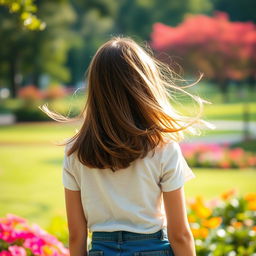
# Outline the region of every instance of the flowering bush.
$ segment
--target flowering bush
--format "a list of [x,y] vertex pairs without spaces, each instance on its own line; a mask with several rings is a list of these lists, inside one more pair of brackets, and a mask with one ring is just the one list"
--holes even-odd
[[51,119],[44,113],[38,108],[39,104],[38,100],[49,100],[49,101],[66,96],[70,93],[69,91],[65,89],[65,87],[58,85],[53,85],[49,86],[46,90],[40,90],[36,87],[34,85],[30,85],[26,86],[19,90],[19,97],[23,100],[20,105],[16,108],[13,109],[13,113],[14,113],[18,122],[23,121],[21,122],[42,121],[50,121]]
[[192,200],[188,201],[188,219],[195,239],[197,254],[199,256],[206,256],[210,255],[215,256],[221,256],[225,255],[230,256],[256,256],[256,193],[251,193],[244,196],[235,196],[236,192],[235,190],[231,190],[222,194],[220,199],[216,199],[206,202],[199,196]]
[[18,94],[20,98],[27,100],[34,101],[41,99],[47,99],[49,100],[63,97],[67,95],[69,93],[67,89],[66,91],[66,88],[60,85],[54,85],[50,86],[45,90],[39,90],[36,86],[32,85],[28,85],[20,89]]
[[181,149],[184,154],[184,156],[188,162],[191,166],[202,167],[230,168],[239,168],[252,167],[256,167],[256,155],[251,152],[247,152],[240,148],[230,148],[228,144],[215,144],[193,143],[181,143]]
[[62,86],[58,85],[54,85],[49,87],[44,91],[44,93],[43,94],[45,99],[51,100],[54,99],[61,98],[67,95],[68,93],[68,91]]
[[69,254],[68,249],[64,247],[62,243],[56,238],[40,228],[38,225],[34,224],[29,226],[26,220],[17,216],[8,213],[6,218],[0,218],[0,256],[34,256],[38,255],[43,256],[68,256]]
[[33,85],[30,85],[26,86],[20,89],[18,93],[19,97],[24,99],[27,100],[33,100],[31,101],[41,99],[43,98],[43,94],[42,93],[38,88]]
[[236,22],[230,21],[227,13],[221,12],[216,12],[212,17],[201,14],[197,15],[187,15],[182,23],[175,27],[168,26],[161,23],[155,23],[153,26],[153,31],[151,35],[151,46],[159,53],[163,51],[181,58],[185,60],[182,66],[185,70],[189,70],[193,73],[199,70],[206,75],[207,78],[214,79],[221,85],[228,79],[241,81],[255,74],[254,68],[256,59],[255,57],[256,33],[255,24],[252,22]]

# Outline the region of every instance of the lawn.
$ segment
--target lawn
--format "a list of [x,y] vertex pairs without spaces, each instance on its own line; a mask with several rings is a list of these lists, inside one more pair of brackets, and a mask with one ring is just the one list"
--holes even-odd
[[[72,136],[76,131],[79,127],[79,123],[67,124],[59,124],[55,122],[51,122],[47,123],[35,123],[37,124],[25,123],[19,124],[15,126],[14,125],[8,126],[0,126],[0,143],[4,143],[11,144],[9,143],[18,144],[24,144],[51,143],[58,142],[64,139],[68,136]],[[235,130],[230,129],[230,130],[202,130],[202,136],[208,135],[231,134],[238,135],[242,133],[242,131]]]
[[43,143],[49,144],[60,141],[64,139],[68,136],[75,134],[76,130],[80,126],[77,124],[59,124],[55,122],[51,122],[49,123],[35,123],[37,124],[25,123],[16,125],[6,126],[0,126],[0,143],[29,144],[34,144]]
[[21,215],[37,222],[41,222],[46,223],[51,216],[63,214],[64,210],[64,205],[62,193],[63,191],[61,184],[61,169],[63,148],[55,146],[47,146],[43,145],[37,146],[21,146],[13,145],[11,146],[5,146],[0,148],[1,161],[0,168],[0,185],[1,189],[0,198],[0,214],[1,216],[9,212]]
[[[227,103],[222,103],[218,100],[214,101],[209,96],[205,99],[213,103],[211,104],[204,104],[204,112],[203,117],[209,120],[243,120],[244,103],[240,101]],[[83,103],[82,105],[83,99],[79,98],[68,98],[55,101],[52,105],[48,105],[53,109],[57,111],[62,113],[67,114],[72,111],[77,112],[82,109]],[[177,98],[181,104],[174,104],[181,112],[192,116],[196,113],[198,109],[198,105],[193,102],[190,98],[186,96],[186,97]],[[256,104],[255,99],[247,102],[249,108],[250,114],[250,118],[252,121],[256,121]]]

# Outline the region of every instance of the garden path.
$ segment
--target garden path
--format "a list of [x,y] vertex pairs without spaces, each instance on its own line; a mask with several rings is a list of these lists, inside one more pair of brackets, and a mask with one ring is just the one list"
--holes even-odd
[[[202,136],[204,135],[191,137],[186,139],[184,142],[194,142],[215,143],[236,143],[242,141],[244,136],[243,132],[239,133],[232,133],[208,135]],[[245,124],[241,121],[229,121],[219,120],[216,120],[212,121],[208,121],[211,123],[215,125],[216,127],[215,131],[216,130],[227,131],[243,131],[244,125]],[[256,139],[256,122],[250,122],[248,125],[248,129],[250,134],[250,138]]]

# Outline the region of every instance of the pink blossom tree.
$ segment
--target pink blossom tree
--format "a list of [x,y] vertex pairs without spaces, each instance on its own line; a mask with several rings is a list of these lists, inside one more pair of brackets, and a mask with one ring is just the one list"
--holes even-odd
[[194,74],[199,71],[204,73],[206,78],[216,82],[224,96],[224,100],[227,100],[228,83],[231,79],[239,82],[256,77],[256,27],[254,23],[250,22],[233,22],[229,21],[228,14],[221,12],[216,12],[214,17],[210,17],[205,15],[188,15],[183,22],[176,27],[172,27],[159,23],[154,23],[151,38],[151,47],[158,53],[165,52],[172,56],[180,56],[183,60],[182,65],[185,70]]

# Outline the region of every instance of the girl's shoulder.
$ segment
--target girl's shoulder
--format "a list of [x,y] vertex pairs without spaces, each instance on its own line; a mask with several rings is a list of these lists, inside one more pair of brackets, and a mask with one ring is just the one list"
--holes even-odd
[[163,164],[167,162],[175,162],[183,158],[183,154],[181,150],[181,148],[179,142],[172,140],[168,140],[161,144],[162,145],[157,146],[156,151],[158,155],[158,160]]
[[156,147],[156,150],[160,153],[165,153],[166,151],[170,153],[170,151],[174,150],[172,151],[179,150],[180,148],[180,147],[179,143],[173,140],[169,139],[167,140],[165,140],[160,144]]
[[76,161],[75,153],[73,153],[69,155],[68,153],[72,146],[73,146],[74,142],[75,141],[66,140],[65,143],[66,143],[64,147],[64,160],[69,162],[70,165],[74,165],[74,164]]

